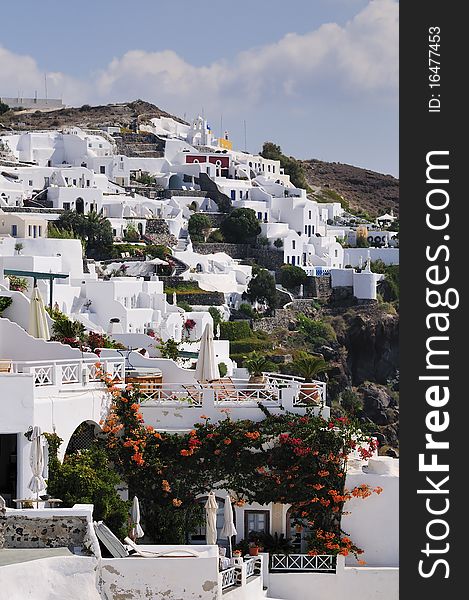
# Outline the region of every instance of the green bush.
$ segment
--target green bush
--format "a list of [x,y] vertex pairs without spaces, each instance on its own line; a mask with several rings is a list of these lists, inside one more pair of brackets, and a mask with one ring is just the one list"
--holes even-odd
[[230,354],[244,354],[249,353],[255,351],[272,350],[272,343],[268,340],[261,340],[257,338],[253,337],[252,337],[230,341]]
[[280,273],[280,282],[282,286],[288,289],[298,288],[301,285],[306,283],[307,279],[307,275],[305,271],[300,267],[288,264],[281,266]]
[[223,339],[232,341],[237,340],[248,338],[252,335],[252,331],[249,325],[249,321],[226,321],[220,323],[220,338]]
[[222,243],[225,241],[222,232],[218,229],[212,232],[211,232],[207,239],[207,242],[212,243]]
[[312,340],[320,338],[328,342],[332,342],[336,340],[336,334],[331,324],[320,320],[315,320],[302,314],[298,315],[297,324],[299,330]]
[[191,237],[192,241],[201,242],[205,241],[206,236],[211,227],[211,222],[208,216],[201,213],[194,213],[190,218],[188,224],[188,230]]
[[211,315],[213,320],[214,330],[216,330],[217,326],[223,322],[223,320],[222,316],[220,312],[216,307],[212,306],[208,309],[209,314]]
[[259,234],[261,230],[255,211],[248,208],[237,208],[232,211],[222,222],[220,225],[220,230],[226,240],[232,243],[245,243],[254,239]]
[[3,311],[7,309],[12,303],[12,301],[13,301],[11,297],[4,296],[0,296],[0,316],[2,315]]
[[277,248],[279,249],[283,247],[284,244],[282,239],[281,238],[277,238],[274,242],[273,245]]
[[47,490],[54,497],[63,499],[63,507],[71,507],[75,504],[94,504],[93,516],[97,520],[103,520],[120,539],[128,534],[127,524],[128,512],[128,504],[120,498],[116,488],[120,482],[120,478],[114,469],[110,468],[106,452],[95,446],[88,450],[83,450],[79,453],[68,455],[62,465],[57,458],[55,448],[63,441],[49,433],[47,437],[49,444],[49,476]]
[[191,312],[193,307],[183,300],[181,300],[177,302],[177,306],[187,312]]
[[218,367],[220,378],[224,378],[227,374],[228,371],[227,366],[224,362],[220,362],[218,365]]
[[244,303],[243,303],[238,307],[238,312],[241,313],[247,317],[251,319],[256,319],[260,316],[257,313],[250,304]]

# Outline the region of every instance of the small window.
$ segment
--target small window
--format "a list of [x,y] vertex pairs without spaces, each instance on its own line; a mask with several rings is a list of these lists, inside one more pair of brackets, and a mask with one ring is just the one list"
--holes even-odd
[[12,237],[17,237],[18,232],[17,227],[17,225],[12,225],[11,228],[11,233]]
[[292,249],[295,250],[296,248],[296,241],[294,240],[292,240]]
[[100,166],[100,174],[105,174],[106,170],[105,166]]
[[32,227],[30,224],[28,227],[28,233],[29,237],[32,237]]
[[33,185],[33,180],[29,180],[29,186],[32,187]]
[[257,215],[258,220],[261,220],[262,218],[262,213],[260,212],[258,212]]
[[270,529],[270,515],[269,511],[257,510],[246,510],[244,513],[245,537],[248,537],[250,533],[269,533]]
[[73,185],[76,186],[77,184],[77,180],[75,179],[73,179]]
[[313,218],[312,217],[312,211],[309,211],[309,219]]
[[68,202],[64,202],[63,205],[64,210],[70,210],[70,203]]
[[33,227],[33,237],[36,238],[37,236],[37,227],[35,224]]
[[86,180],[86,186],[89,187],[90,187],[90,180],[88,180],[90,179]]

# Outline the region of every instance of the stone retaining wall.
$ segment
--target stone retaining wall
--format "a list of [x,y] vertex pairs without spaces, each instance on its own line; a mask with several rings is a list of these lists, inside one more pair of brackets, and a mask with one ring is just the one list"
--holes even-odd
[[83,546],[84,539],[87,531],[87,518],[83,516],[52,516],[48,518],[36,518],[23,515],[6,514],[0,514],[0,548],[52,548],[73,546],[78,547]]

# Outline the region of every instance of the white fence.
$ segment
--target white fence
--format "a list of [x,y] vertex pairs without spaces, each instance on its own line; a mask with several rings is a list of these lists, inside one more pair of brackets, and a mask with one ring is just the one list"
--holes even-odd
[[221,572],[221,586],[222,590],[226,589],[233,586],[237,585],[237,578],[236,567],[231,567]]
[[320,555],[312,556],[304,554],[271,554],[269,569],[272,572],[335,572],[336,566],[336,557],[332,555]]
[[91,384],[97,384],[101,385],[101,371],[109,376],[112,381],[119,382],[123,382],[125,377],[125,363],[124,359],[118,359],[98,361],[92,358],[92,359],[44,361],[36,361],[12,362],[12,372],[17,373],[32,374],[35,388],[51,386],[87,386]]

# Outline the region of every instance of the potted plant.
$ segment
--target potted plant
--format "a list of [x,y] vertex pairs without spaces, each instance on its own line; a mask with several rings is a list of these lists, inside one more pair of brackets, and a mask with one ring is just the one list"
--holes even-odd
[[237,549],[236,549],[234,550],[233,551],[233,556],[234,558],[238,558],[241,557],[242,553],[241,550]]
[[267,370],[270,364],[270,362],[263,356],[256,352],[252,352],[244,361],[244,366],[248,371],[250,375],[249,383],[254,384],[263,384],[265,380],[263,372]]
[[312,355],[306,352],[300,352],[293,364],[296,373],[305,379],[301,386],[300,395],[300,400],[306,404],[320,405],[321,397],[319,387],[314,381],[318,374],[329,370],[329,366],[322,356],[318,356]]
[[259,546],[258,548],[257,542],[250,542],[249,547],[249,555],[252,556],[258,556],[259,550]]

